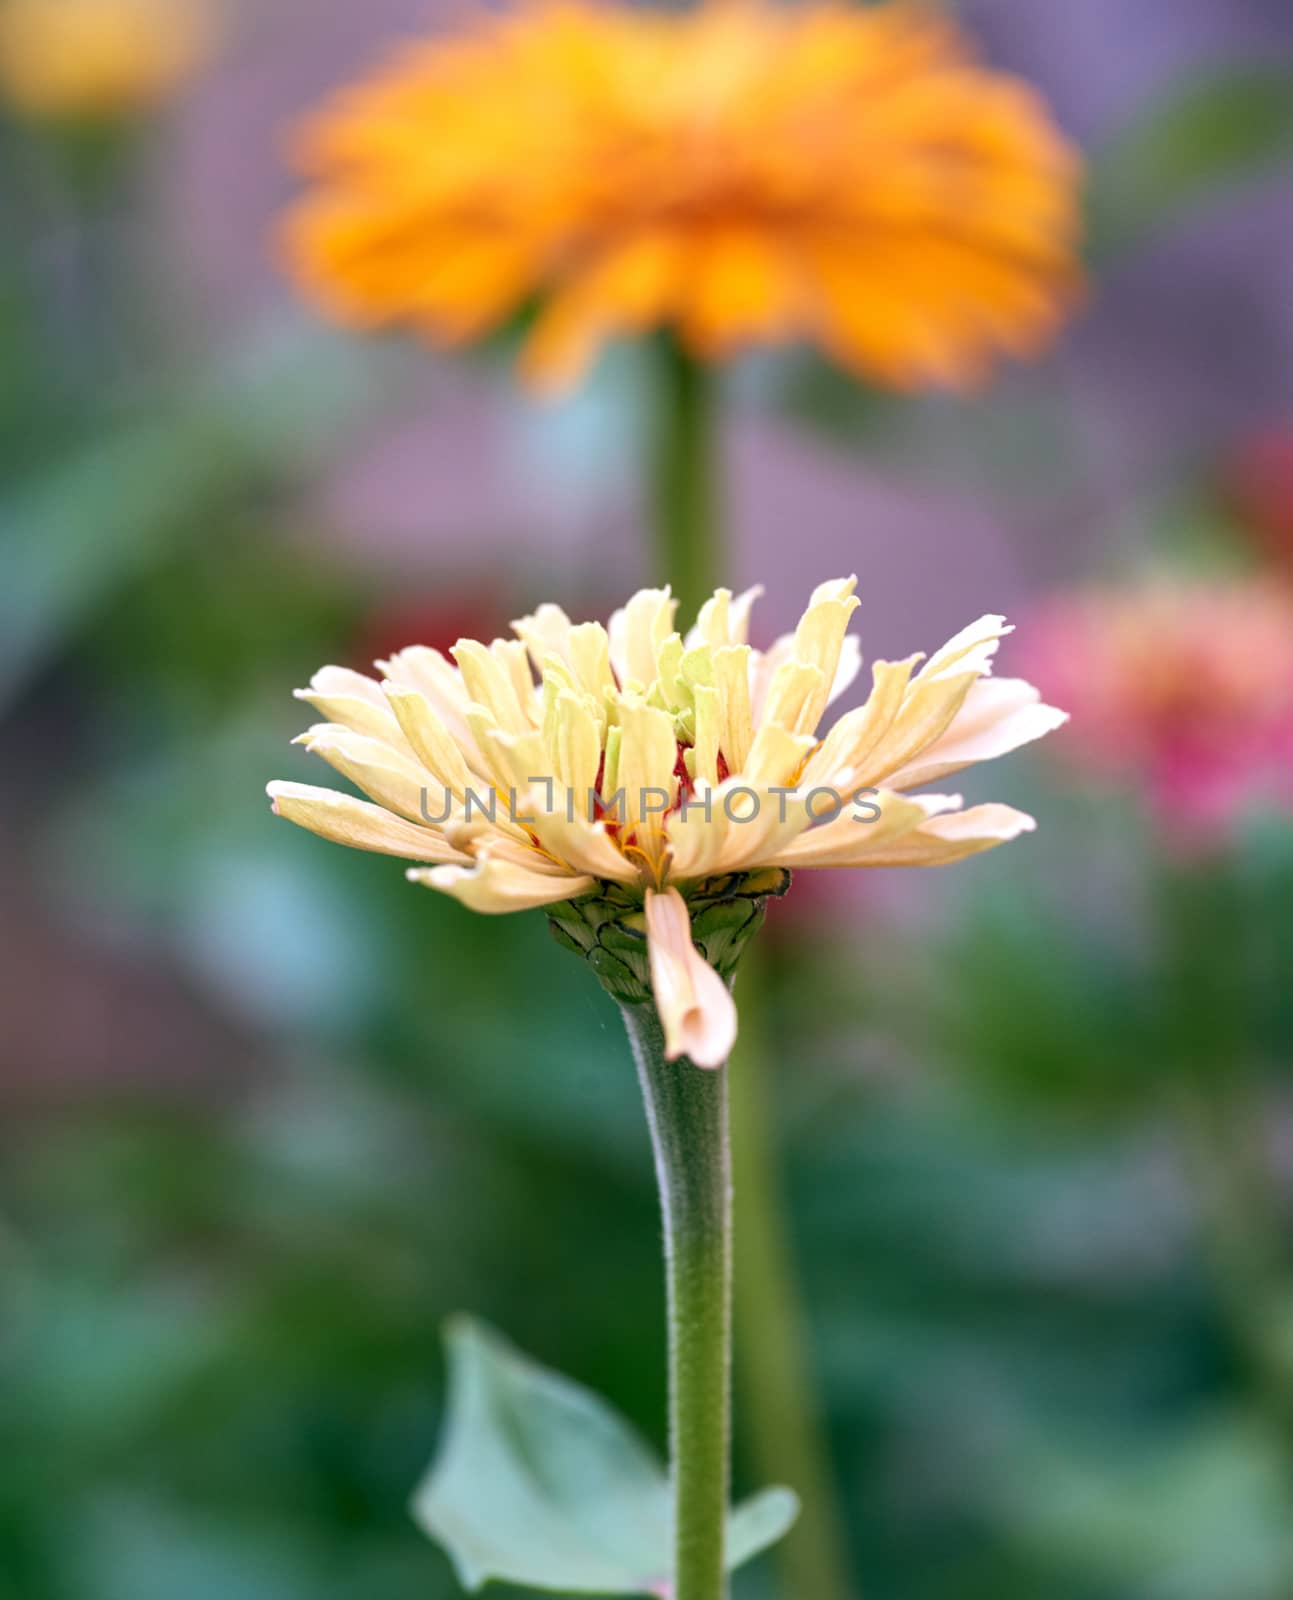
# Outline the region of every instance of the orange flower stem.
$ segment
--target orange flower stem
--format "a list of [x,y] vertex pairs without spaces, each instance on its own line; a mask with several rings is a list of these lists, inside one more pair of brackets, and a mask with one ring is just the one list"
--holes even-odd
[[658,577],[671,584],[682,615],[693,616],[719,583],[724,560],[719,531],[715,387],[707,369],[689,354],[672,334],[664,334],[657,345],[654,457],[653,466]]

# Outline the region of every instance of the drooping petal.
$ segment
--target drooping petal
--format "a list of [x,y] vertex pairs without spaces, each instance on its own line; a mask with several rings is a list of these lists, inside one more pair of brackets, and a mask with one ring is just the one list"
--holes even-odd
[[735,1042],[737,1027],[736,1009],[729,989],[694,947],[688,907],[676,888],[662,892],[646,891],[645,914],[653,995],[666,1038],[666,1058],[672,1061],[684,1056],[700,1068],[719,1068],[725,1063]]

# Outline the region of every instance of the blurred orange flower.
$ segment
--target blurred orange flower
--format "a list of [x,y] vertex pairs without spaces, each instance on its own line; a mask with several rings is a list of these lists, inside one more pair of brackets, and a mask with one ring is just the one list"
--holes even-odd
[[410,322],[436,341],[470,341],[537,303],[522,362],[528,378],[554,389],[574,383],[607,337],[670,326],[694,355],[713,360],[754,344],[809,340],[861,377],[900,388],[974,385],[1000,351],[1023,357],[1041,350],[1076,297],[1079,160],[1028,86],[980,66],[954,22],[909,0],[864,9],[822,0],[791,9],[757,0],[710,0],[688,14],[541,0],[502,16],[482,16],[461,34],[406,43],[379,72],[340,93],[303,127],[296,152],[313,185],[287,219],[288,269],[330,314],[357,326]]
[[96,120],[122,117],[163,100],[190,76],[209,52],[213,30],[211,13],[199,0],[0,0],[0,93],[18,112],[31,117],[65,120]]
[[1293,806],[1293,595],[1274,581],[1248,580],[1219,584],[1160,581],[1133,591],[1081,591],[1055,601],[1031,626],[1025,666],[1046,694],[1060,697],[1072,711],[1072,724],[1059,746],[1088,767],[1143,781],[1159,821],[1177,841],[1208,841],[1233,820],[1243,805],[1258,797]]

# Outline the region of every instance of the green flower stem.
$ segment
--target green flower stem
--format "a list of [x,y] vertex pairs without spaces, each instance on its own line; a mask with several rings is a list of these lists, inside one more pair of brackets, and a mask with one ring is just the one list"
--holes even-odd
[[653,479],[658,579],[670,583],[684,617],[691,618],[722,580],[724,557],[719,538],[716,399],[709,373],[669,335],[664,335],[657,346]]
[[[847,1577],[848,1562],[803,1346],[803,1318],[785,1221],[777,1154],[764,1101],[760,986],[747,980],[741,985],[741,1031],[731,1089],[733,1158],[740,1194],[742,1257],[737,1269],[739,1380],[748,1402],[749,1438],[758,1478],[768,1481],[786,1480],[798,1491],[805,1506],[799,1523],[778,1549],[786,1593],[795,1600],[846,1600],[854,1591]],[[728,574],[721,532],[718,410],[714,384],[707,371],[667,335],[657,345],[653,478],[658,582],[671,582],[683,617],[690,618]]]
[[667,1063],[662,1028],[653,1004],[622,1005],[642,1088],[654,1150],[663,1217],[667,1268],[671,1462],[676,1514],[673,1600],[726,1600],[725,1536],[730,1480],[731,1279],[732,1275],[731,1179],[726,1068],[702,1070],[685,1059]]

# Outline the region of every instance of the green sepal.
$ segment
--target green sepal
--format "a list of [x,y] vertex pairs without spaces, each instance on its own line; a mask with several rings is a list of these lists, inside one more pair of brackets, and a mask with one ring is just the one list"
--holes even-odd
[[[559,944],[588,960],[606,990],[620,1003],[638,1005],[651,1000],[651,986],[641,889],[602,883],[594,893],[548,908],[549,923]],[[701,954],[720,976],[730,980],[749,941],[762,924],[768,899],[785,895],[790,883],[790,872],[776,867],[729,874],[687,886],[684,891],[691,915],[693,940]]]
[[[413,1513],[420,1526],[446,1549],[465,1588],[474,1592],[492,1580],[567,1594],[666,1595],[670,1585],[673,1539],[672,1492],[665,1468],[624,1419],[595,1394],[530,1360],[494,1331],[471,1318],[456,1318],[445,1329],[450,1378],[448,1416],[439,1457],[414,1496]],[[798,1515],[798,1502],[791,1490],[765,1490],[733,1510],[728,1524],[727,1567],[733,1571],[783,1537]]]

